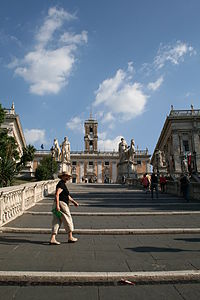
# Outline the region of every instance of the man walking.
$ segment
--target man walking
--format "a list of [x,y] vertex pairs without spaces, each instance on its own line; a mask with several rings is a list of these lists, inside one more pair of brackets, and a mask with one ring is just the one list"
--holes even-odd
[[151,197],[153,200],[153,194],[155,188],[156,198],[158,198],[158,179],[155,173],[153,172],[151,176]]

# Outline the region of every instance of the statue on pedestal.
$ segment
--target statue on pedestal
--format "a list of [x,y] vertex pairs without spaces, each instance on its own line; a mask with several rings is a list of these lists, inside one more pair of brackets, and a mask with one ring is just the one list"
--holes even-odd
[[135,144],[134,139],[131,139],[131,144],[128,148],[128,146],[125,140],[123,139],[125,138],[122,138],[120,143],[119,144],[119,161],[122,162],[131,160],[132,161],[134,160],[135,148]]
[[122,183],[123,181],[124,183],[124,178],[129,178],[130,180],[137,177],[136,171],[136,167],[137,163],[134,161],[135,149],[135,144],[134,139],[131,139],[131,143],[129,147],[126,142],[122,137],[120,144],[119,142],[119,163],[117,164],[118,172],[118,182]]
[[61,152],[58,141],[55,137],[54,141],[53,152],[53,156],[57,162],[58,160],[59,162],[60,158]]
[[162,167],[165,165],[163,164],[165,160],[163,151],[162,151],[158,149],[159,150],[155,150],[157,151],[155,152],[157,164],[158,164],[157,167]]
[[125,154],[123,154],[127,151],[128,147],[128,146],[124,138],[121,138],[121,142],[119,144],[119,149],[118,147],[119,151],[119,161],[121,162],[125,160]]
[[65,137],[63,142],[61,146],[61,161],[64,162],[70,162],[70,142],[69,142],[67,137]]
[[187,158],[184,158],[182,162],[182,168],[183,174],[188,173],[188,162]]

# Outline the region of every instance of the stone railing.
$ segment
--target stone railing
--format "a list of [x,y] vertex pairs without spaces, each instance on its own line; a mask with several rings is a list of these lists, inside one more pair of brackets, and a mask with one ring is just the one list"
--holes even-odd
[[35,205],[36,203],[40,201],[46,196],[54,192],[58,180],[43,181],[32,183],[28,183],[28,184],[9,187],[4,188],[0,188],[0,226],[1,226],[13,220],[24,213],[24,211]]
[[166,188],[167,193],[175,195],[178,195],[179,197],[180,193],[180,186],[179,181],[167,181]]
[[200,110],[198,109],[192,109],[190,110],[171,110],[170,112],[170,116],[200,116]]
[[[200,200],[200,183],[194,182],[190,182],[189,187],[189,199],[194,200]],[[167,181],[167,193],[179,196],[181,196],[180,186],[180,182],[178,181]]]

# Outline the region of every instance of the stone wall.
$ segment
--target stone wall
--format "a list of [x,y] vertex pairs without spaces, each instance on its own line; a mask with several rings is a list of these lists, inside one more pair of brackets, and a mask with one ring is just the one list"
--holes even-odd
[[[191,182],[189,186],[189,199],[194,200],[200,200],[200,183],[192,182]],[[167,193],[179,196],[181,196],[180,185],[179,181],[167,181]]]

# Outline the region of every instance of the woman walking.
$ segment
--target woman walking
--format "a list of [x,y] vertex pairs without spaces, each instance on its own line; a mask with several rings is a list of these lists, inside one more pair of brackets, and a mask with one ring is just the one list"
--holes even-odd
[[65,230],[68,235],[68,241],[69,243],[73,243],[77,241],[78,239],[73,237],[73,233],[74,227],[72,218],[70,212],[69,208],[69,204],[70,202],[74,204],[75,206],[79,206],[79,205],[69,194],[68,187],[67,189],[66,183],[71,177],[71,176],[68,172],[64,172],[60,174],[59,173],[58,178],[62,179],[57,183],[56,190],[55,200],[53,206],[53,212],[52,229],[52,233],[50,241],[51,246],[52,245],[58,245],[61,243],[56,240],[56,236],[61,225],[63,223]]

